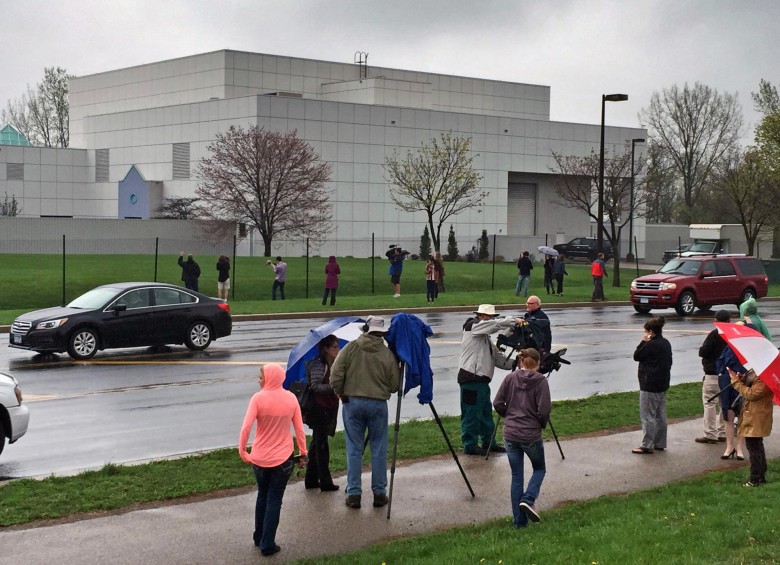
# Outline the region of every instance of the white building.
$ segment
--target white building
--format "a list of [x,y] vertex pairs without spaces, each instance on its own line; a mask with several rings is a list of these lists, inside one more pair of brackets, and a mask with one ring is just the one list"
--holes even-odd
[[[330,236],[338,255],[356,254],[352,242],[364,242],[373,234],[383,239],[419,238],[424,226],[424,216],[399,212],[391,201],[382,163],[396,150],[402,155],[443,132],[471,137],[476,166],[483,178],[481,187],[491,193],[483,206],[458,215],[452,220],[459,241],[476,239],[484,228],[490,234],[517,235],[548,235],[558,241],[593,232],[585,213],[555,205],[551,152],[582,156],[599,147],[601,126],[550,121],[550,87],[225,50],[74,78],[70,84],[70,149],[1,146],[0,155],[0,194],[14,195],[21,203],[23,216],[55,216],[100,218],[151,217],[163,197],[194,196],[197,163],[217,134],[233,124],[245,127],[254,124],[273,130],[295,130],[331,165],[335,231]],[[606,151],[624,147],[628,139],[647,136],[643,129],[607,127]],[[635,222],[634,231],[643,229],[640,221]],[[594,99],[594,116],[600,102]]]

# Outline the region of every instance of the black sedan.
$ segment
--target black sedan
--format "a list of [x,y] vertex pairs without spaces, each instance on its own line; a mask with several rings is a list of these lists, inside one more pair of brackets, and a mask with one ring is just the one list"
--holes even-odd
[[92,358],[97,351],[112,348],[154,346],[169,344],[183,344],[193,350],[203,350],[214,340],[231,334],[232,324],[229,305],[220,299],[211,298],[199,293],[170,284],[134,282],[109,284],[98,287],[75,299],[65,307],[57,307],[39,310],[22,315],[14,321],[9,335],[10,346],[42,353],[58,353],[67,351],[72,358],[80,360]]

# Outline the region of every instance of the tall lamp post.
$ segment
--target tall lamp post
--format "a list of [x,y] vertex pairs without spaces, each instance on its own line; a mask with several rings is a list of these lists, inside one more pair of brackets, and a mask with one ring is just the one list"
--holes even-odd
[[604,189],[605,135],[605,105],[606,101],[615,102],[625,101],[629,99],[627,94],[603,94],[601,108],[601,126],[599,175],[597,216],[597,253],[603,253],[603,226],[604,204]]
[[634,166],[635,150],[635,145],[638,143],[644,143],[646,138],[633,138],[631,141],[632,145],[631,158],[631,175],[630,198],[629,223],[629,250],[626,257],[627,261],[633,261],[635,258],[633,252],[633,229],[634,207],[635,174]]

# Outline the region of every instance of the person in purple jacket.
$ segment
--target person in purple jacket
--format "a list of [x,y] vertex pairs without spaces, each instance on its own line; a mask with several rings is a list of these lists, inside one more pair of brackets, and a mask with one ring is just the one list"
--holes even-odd
[[[550,391],[546,378],[539,372],[540,356],[536,349],[528,348],[520,351],[518,358],[520,368],[506,376],[497,393],[493,403],[496,413],[505,418],[504,431],[504,441],[511,471],[511,483],[510,496],[513,515],[513,525],[518,528],[526,527],[529,519],[534,522],[540,522],[540,517],[534,507],[535,502],[538,497],[546,470],[542,432],[550,419],[551,403]],[[526,489],[524,491],[524,453],[529,458],[533,471]]]
[[340,269],[335,256],[330,256],[325,267],[326,278],[325,279],[325,288],[322,302],[322,306],[326,305],[327,300],[329,293],[331,297],[329,305],[334,306],[336,302],[336,295],[338,284],[338,277],[340,273]]

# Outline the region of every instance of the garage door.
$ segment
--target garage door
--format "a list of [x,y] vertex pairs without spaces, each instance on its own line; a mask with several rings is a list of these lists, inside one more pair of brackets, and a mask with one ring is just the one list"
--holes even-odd
[[509,235],[536,235],[536,210],[537,184],[529,183],[518,183],[510,182],[508,186],[507,229]]

